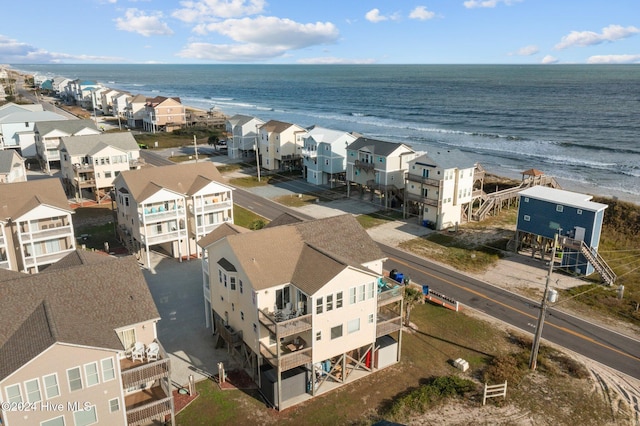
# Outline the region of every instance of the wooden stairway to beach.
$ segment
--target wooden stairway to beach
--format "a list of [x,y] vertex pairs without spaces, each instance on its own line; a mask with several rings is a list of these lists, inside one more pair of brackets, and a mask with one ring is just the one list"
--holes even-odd
[[559,242],[563,248],[567,248],[572,250],[576,250],[580,252],[601,276],[604,282],[611,286],[616,280],[617,276],[611,268],[601,256],[598,252],[585,244],[584,241],[572,239],[567,237],[562,237]]

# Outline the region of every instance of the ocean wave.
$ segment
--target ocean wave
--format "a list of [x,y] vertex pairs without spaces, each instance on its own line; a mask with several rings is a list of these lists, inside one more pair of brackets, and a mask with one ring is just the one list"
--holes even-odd
[[610,145],[605,147],[606,146],[601,146],[575,142],[562,141],[555,143],[564,148],[574,149],[575,148],[589,150],[610,152],[622,154],[633,154],[635,155],[640,154],[640,150],[636,150],[625,148],[617,148]]

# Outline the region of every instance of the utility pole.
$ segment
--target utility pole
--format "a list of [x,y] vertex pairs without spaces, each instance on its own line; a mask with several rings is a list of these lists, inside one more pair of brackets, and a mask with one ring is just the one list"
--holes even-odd
[[261,180],[260,172],[259,153],[259,145],[258,134],[259,136],[258,130],[258,126],[256,123],[256,141],[255,146],[256,158],[257,170],[257,174],[258,182],[262,181]]
[[193,136],[194,141],[195,159],[196,164],[198,161],[198,155],[197,140],[196,135]]
[[549,286],[551,279],[551,274],[552,274],[555,261],[556,248],[558,243],[558,233],[556,233],[554,237],[554,243],[552,249],[551,259],[549,263],[549,268],[547,277],[538,320],[529,363],[530,370],[535,370],[537,365],[537,359],[543,327],[547,309],[548,300]]

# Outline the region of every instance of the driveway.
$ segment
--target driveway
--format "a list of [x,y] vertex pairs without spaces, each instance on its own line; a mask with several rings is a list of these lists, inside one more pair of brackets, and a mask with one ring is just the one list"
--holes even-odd
[[157,325],[158,337],[171,359],[172,379],[175,386],[187,386],[189,379],[189,375],[193,375],[196,382],[218,373],[217,362],[224,362],[226,368],[228,357],[226,348],[216,349],[210,328],[205,328],[205,319],[202,283],[201,260],[195,259],[180,262],[176,259],[166,257],[152,252],[152,269],[143,272],[161,317]]

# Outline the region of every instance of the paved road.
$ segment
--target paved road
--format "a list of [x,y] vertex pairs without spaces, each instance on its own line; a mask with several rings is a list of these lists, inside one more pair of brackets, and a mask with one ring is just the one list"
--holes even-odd
[[[527,332],[534,333],[539,311],[539,303],[433,263],[429,261],[385,245],[380,245],[384,253],[390,257],[384,265],[389,269],[395,268],[406,273],[416,282],[428,285],[433,289],[455,299],[464,304]],[[630,338],[554,309],[549,309],[543,330],[543,338],[631,376],[640,379],[640,341]]]

